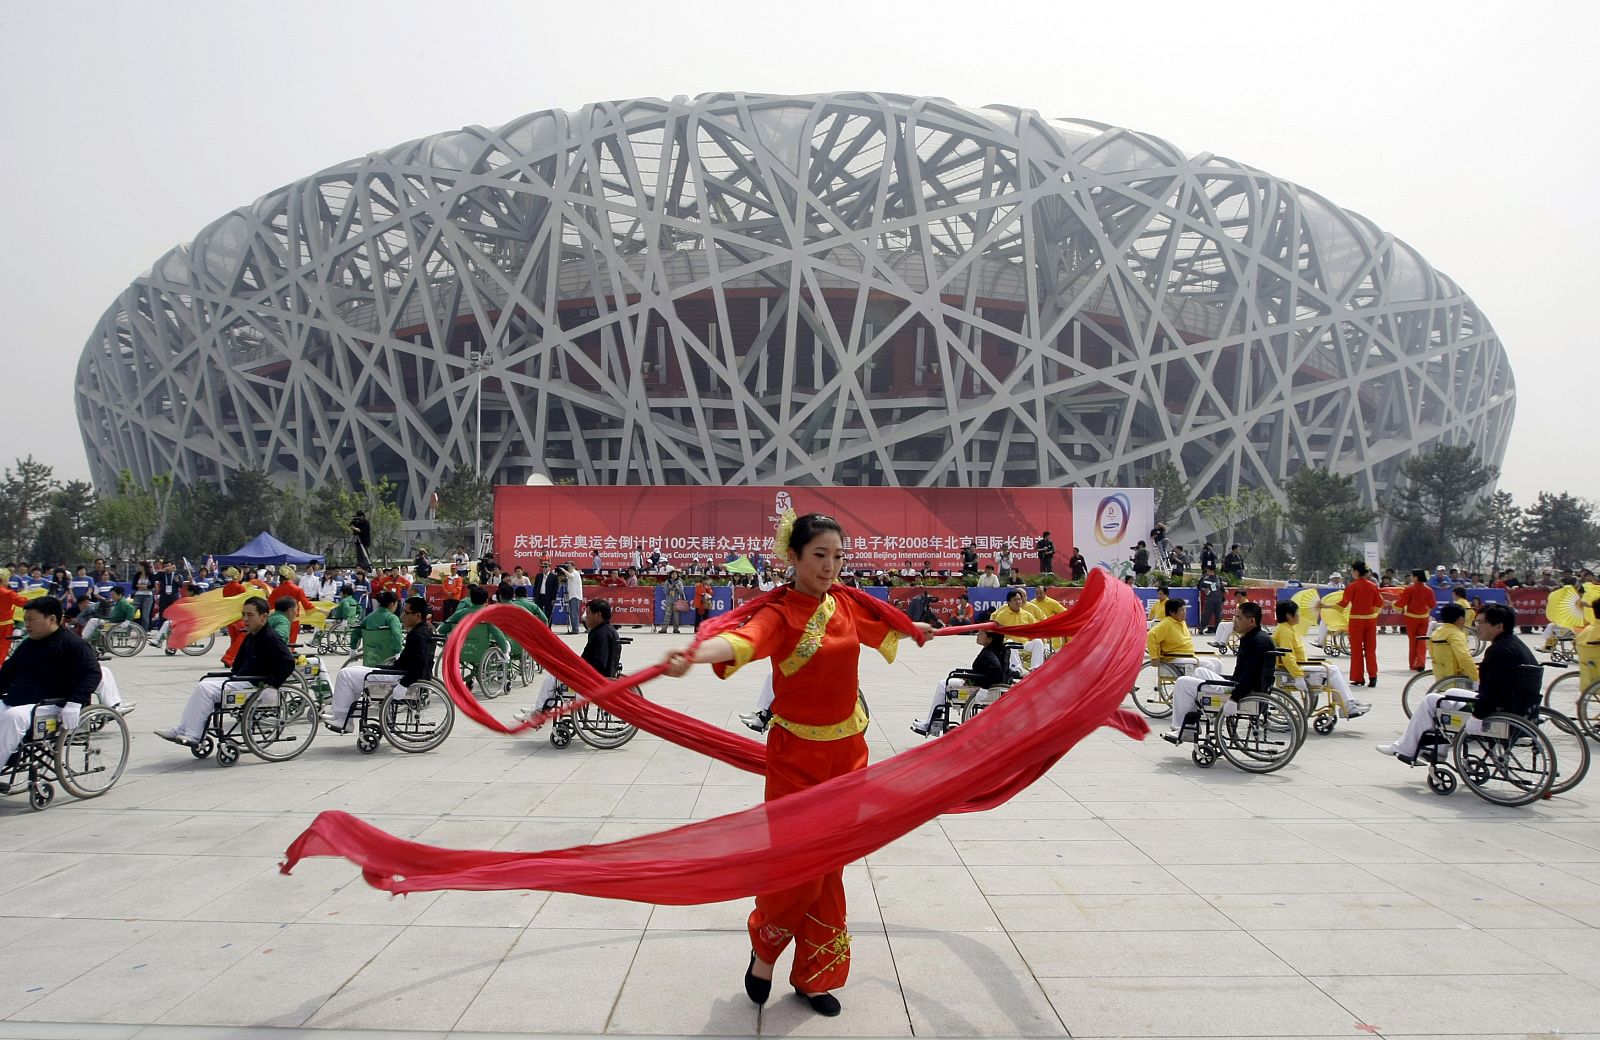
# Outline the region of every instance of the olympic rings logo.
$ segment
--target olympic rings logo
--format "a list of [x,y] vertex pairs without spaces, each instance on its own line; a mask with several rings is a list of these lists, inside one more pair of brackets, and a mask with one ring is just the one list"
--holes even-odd
[[1131,517],[1131,504],[1126,495],[1119,493],[1110,495],[1102,499],[1096,511],[1094,534],[1099,545],[1106,547],[1117,545],[1122,541],[1127,532]]

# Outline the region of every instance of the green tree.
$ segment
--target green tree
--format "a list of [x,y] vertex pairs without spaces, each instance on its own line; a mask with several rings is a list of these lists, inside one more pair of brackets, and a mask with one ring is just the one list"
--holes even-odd
[[218,538],[224,552],[232,550],[262,531],[272,532],[277,521],[281,491],[263,471],[254,468],[241,470],[229,475],[224,498],[226,505]]
[[1263,488],[1250,488],[1240,492],[1239,501],[1245,512],[1242,524],[1242,541],[1249,554],[1249,568],[1260,576],[1274,576],[1286,570],[1288,559],[1288,547],[1284,537],[1285,513],[1283,507],[1270,492]]
[[98,506],[98,524],[108,562],[115,560],[125,562],[147,556],[158,528],[158,505],[154,495],[137,484],[129,470],[123,470],[119,476],[117,494],[101,499]]
[[[1154,493],[1155,516],[1158,522],[1171,522],[1176,520],[1189,504],[1189,486],[1175,464],[1169,458],[1154,466],[1146,478]],[[444,494],[441,490],[441,507]]]
[[198,562],[208,553],[228,552],[242,544],[243,538],[237,526],[228,515],[230,506],[224,494],[215,483],[204,481],[175,488],[166,523],[158,540],[157,551],[169,558],[186,558]]
[[0,480],[0,548],[11,561],[22,561],[33,546],[38,527],[51,504],[51,497],[57,486],[51,467],[34,459],[31,455],[17,460],[14,468],[7,468]]
[[1487,562],[1492,574],[1498,574],[1502,569],[1502,561],[1509,557],[1514,547],[1521,543],[1523,536],[1523,511],[1516,506],[1513,496],[1509,492],[1496,491],[1485,503],[1479,517],[1479,522],[1471,538],[1475,568]]
[[65,510],[53,506],[47,511],[38,527],[30,558],[47,568],[60,564],[72,567],[83,561],[85,557],[83,540],[77,535],[70,516]]
[[1389,557],[1396,567],[1425,567],[1458,559],[1454,535],[1472,531],[1481,523],[1480,513],[1471,506],[1482,490],[1499,476],[1497,467],[1484,465],[1469,446],[1443,445],[1426,454],[1409,458],[1404,464],[1388,513],[1407,531],[1405,540],[1396,538],[1391,544],[1407,550],[1407,555]]
[[377,481],[364,484],[362,494],[372,535],[371,551],[374,561],[398,559],[401,548],[401,528],[403,516],[396,502],[397,486],[385,477]]
[[1246,488],[1245,493],[1238,496],[1222,495],[1209,497],[1196,503],[1196,507],[1218,540],[1225,546],[1236,541],[1236,528],[1249,517],[1249,509],[1255,499]]
[[464,464],[458,464],[438,488],[437,521],[450,530],[452,540],[464,543],[471,541],[476,525],[490,521],[493,501],[493,483]]
[[1531,554],[1548,560],[1553,568],[1579,567],[1600,557],[1600,530],[1595,521],[1596,507],[1593,503],[1564,492],[1559,495],[1541,491],[1534,504],[1526,509],[1523,544]]
[[365,508],[365,500],[341,480],[335,479],[319,484],[307,497],[306,522],[315,551],[327,555],[331,564],[336,556],[353,561],[353,551],[345,554],[347,548],[354,549],[350,542],[349,521],[357,509]]
[[1298,565],[1301,573],[1315,575],[1331,569],[1343,570],[1351,540],[1376,521],[1377,511],[1366,508],[1352,478],[1305,465],[1285,485],[1288,504],[1286,517],[1290,526],[1298,533]]

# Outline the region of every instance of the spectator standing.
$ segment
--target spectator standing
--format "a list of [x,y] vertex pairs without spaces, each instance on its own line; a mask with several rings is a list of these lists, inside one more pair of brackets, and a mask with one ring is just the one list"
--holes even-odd
[[1036,543],[1036,548],[1039,558],[1041,574],[1053,574],[1054,559],[1056,552],[1055,546],[1050,536],[1050,532],[1046,529]]
[[1244,557],[1238,544],[1232,544],[1223,559],[1221,570],[1232,584],[1239,584],[1244,578]]
[[685,598],[685,588],[676,570],[670,571],[664,585],[663,628],[670,623],[674,633],[680,632],[680,604]]
[[1145,541],[1141,539],[1136,545],[1131,557],[1132,563],[1132,568],[1136,581],[1142,581],[1150,570],[1150,554]]
[[363,510],[358,509],[352,518],[348,526],[355,545],[358,566],[369,569],[371,565],[370,551],[371,535],[371,526]]
[[1088,567],[1085,559],[1077,546],[1074,546],[1069,561],[1070,574],[1073,581],[1081,582],[1086,580]]
[[1014,569],[1014,559],[1009,544],[1002,548],[997,557],[997,566],[1000,580],[1003,585],[1010,585]]
[[712,610],[713,600],[713,592],[708,578],[702,577],[696,584],[694,588],[694,596],[695,618],[694,626],[697,631],[700,623],[708,619]]
[[970,538],[961,550],[962,568],[962,574],[964,578],[975,578],[978,573],[978,556],[974,542]]
[[565,599],[569,617],[569,634],[579,634],[581,630],[579,620],[584,597],[583,582],[575,563],[569,563],[564,566]]
[[1199,623],[1202,633],[1215,632],[1221,620],[1221,611],[1224,599],[1225,585],[1222,579],[1217,575],[1215,565],[1205,566],[1203,575],[1197,584],[1200,593],[1201,607]]
[[552,571],[548,560],[542,560],[539,574],[534,579],[534,601],[546,618],[553,620],[555,600],[564,590],[559,578]]
[[1199,555],[1199,564],[1202,574],[1208,570],[1216,570],[1219,565],[1218,558],[1210,541],[1205,541]]

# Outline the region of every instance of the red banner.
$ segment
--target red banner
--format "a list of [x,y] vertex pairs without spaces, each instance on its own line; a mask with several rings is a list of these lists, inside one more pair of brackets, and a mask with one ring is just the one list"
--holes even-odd
[[605,587],[594,585],[584,585],[585,602],[596,597],[608,600],[612,608],[612,623],[618,625],[640,625],[649,626],[655,623],[655,586],[619,587]]
[[1519,587],[1506,590],[1508,601],[1517,616],[1518,626],[1536,626],[1542,629],[1548,622],[1546,612],[1551,590],[1538,587]]
[[[851,564],[857,569],[899,569],[906,566],[959,573],[961,547],[971,538],[985,565],[1008,543],[1020,572],[1038,573],[1037,539],[1048,530],[1056,547],[1055,570],[1064,571],[1072,550],[1074,490],[1070,488],[715,487],[681,486],[625,487],[552,486],[496,488],[494,525],[496,558],[505,566],[537,564],[541,557],[589,568],[596,552],[604,568],[629,566],[636,548],[645,559],[658,550],[671,566],[681,566],[696,558],[718,563],[735,556],[770,555],[776,522],[783,511],[822,512],[837,518],[845,529]],[[1136,532],[1126,506],[1114,515],[1127,530],[1115,530],[1110,536],[1130,539],[1120,558],[1126,558]],[[1095,546],[1084,546],[1084,554],[1094,559]]]

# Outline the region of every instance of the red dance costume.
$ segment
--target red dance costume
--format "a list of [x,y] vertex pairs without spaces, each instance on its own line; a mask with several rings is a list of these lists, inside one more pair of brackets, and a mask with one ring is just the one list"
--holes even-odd
[[1396,606],[1403,611],[1405,632],[1408,642],[1408,666],[1414,671],[1424,670],[1428,665],[1428,650],[1425,639],[1432,610],[1436,605],[1436,597],[1432,589],[1425,584],[1413,582],[1402,589],[1396,601]]
[[7,585],[0,584],[0,661],[9,654],[14,625],[19,622],[14,620],[15,612],[24,608],[28,600]]
[[1344,601],[1349,610],[1348,631],[1351,659],[1350,681],[1360,684],[1377,677],[1376,647],[1377,621],[1383,606],[1382,596],[1376,583],[1369,577],[1361,577],[1351,582],[1344,590]]
[[[774,663],[772,717],[767,744],[765,797],[768,802],[867,766],[868,752],[863,734],[868,722],[857,697],[860,646],[873,647],[892,663],[900,635],[844,597],[826,596],[821,601],[789,588],[778,602],[761,609],[736,630],[720,635],[734,646],[735,660],[714,665],[717,675],[726,677],[752,660],[770,657]],[[850,948],[842,870],[835,870],[801,886],[758,895],[748,923],[753,949],[763,962],[775,962],[793,938],[799,940],[790,977],[793,985],[811,994],[840,988],[849,976]],[[793,842],[819,841],[818,834],[793,835]]]
[[[230,669],[247,634],[247,629],[241,619],[227,626],[226,631],[230,639],[229,645],[222,657],[222,664]],[[226,583],[223,588],[224,597],[242,596],[247,590],[242,582],[235,580]]]

